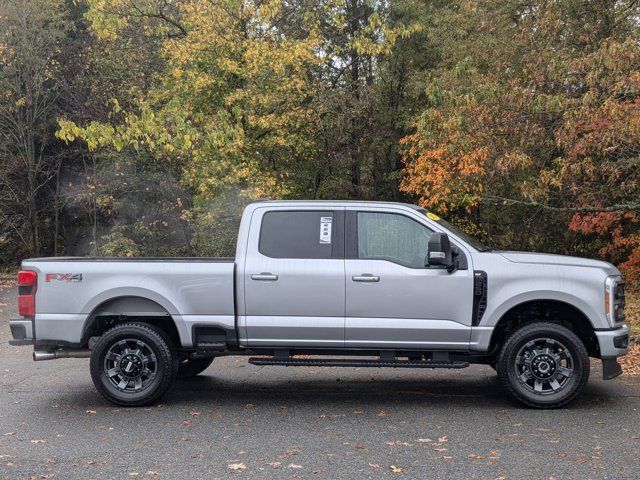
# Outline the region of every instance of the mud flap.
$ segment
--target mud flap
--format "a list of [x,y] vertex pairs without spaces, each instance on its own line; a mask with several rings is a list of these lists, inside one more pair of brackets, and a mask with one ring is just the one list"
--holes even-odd
[[603,375],[603,380],[609,380],[614,378],[622,374],[622,369],[618,362],[617,363],[617,358],[610,358],[608,359],[602,359]]

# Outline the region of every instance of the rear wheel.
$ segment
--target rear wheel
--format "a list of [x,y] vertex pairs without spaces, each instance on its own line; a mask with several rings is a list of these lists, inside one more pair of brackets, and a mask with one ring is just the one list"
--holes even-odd
[[171,385],[178,371],[177,355],[171,341],[163,331],[143,323],[126,323],[114,327],[100,337],[91,352],[90,369],[93,382],[100,394],[109,401],[120,406],[143,406],[151,404],[163,395]]
[[588,380],[590,369],[588,353],[583,343],[575,333],[560,325],[549,323],[534,323],[517,330],[506,339],[499,354],[497,365],[498,374],[502,384],[516,399],[529,406],[539,408],[556,408],[567,404],[576,398]]
[[215,357],[208,357],[206,358],[190,358],[179,364],[178,374],[177,377],[180,378],[186,378],[198,375],[208,368],[212,363]]

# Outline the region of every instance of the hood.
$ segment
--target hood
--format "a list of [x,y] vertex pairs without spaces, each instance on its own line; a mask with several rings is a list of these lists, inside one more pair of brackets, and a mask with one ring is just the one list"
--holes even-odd
[[512,262],[517,263],[542,264],[558,266],[581,267],[597,268],[605,270],[611,275],[620,275],[619,271],[616,267],[609,263],[604,261],[561,255],[556,255],[540,253],[505,251],[499,251],[498,253],[503,257]]

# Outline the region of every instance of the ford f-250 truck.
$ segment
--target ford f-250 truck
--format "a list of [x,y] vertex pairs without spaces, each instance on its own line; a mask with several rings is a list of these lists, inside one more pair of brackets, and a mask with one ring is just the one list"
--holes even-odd
[[205,370],[218,355],[250,355],[249,362],[258,365],[441,368],[463,368],[474,362],[492,365],[505,389],[527,406],[550,408],[565,405],[577,396],[589,378],[591,356],[602,360],[604,379],[612,379],[622,372],[616,359],[628,352],[629,330],[624,321],[624,285],[619,271],[607,262],[564,256],[490,250],[429,211],[411,205],[379,202],[313,201],[260,201],[246,207],[241,221],[235,258],[45,258],[24,260],[19,275],[19,312],[22,318],[10,322],[14,345],[34,345],[34,360],[90,356],[90,373],[96,388],[106,399],[120,406],[147,406],[166,392],[176,377],[195,375]]

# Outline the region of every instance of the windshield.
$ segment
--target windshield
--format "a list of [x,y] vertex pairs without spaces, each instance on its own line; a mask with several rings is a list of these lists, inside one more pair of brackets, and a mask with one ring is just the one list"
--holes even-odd
[[443,226],[447,230],[451,232],[458,237],[476,249],[480,251],[489,251],[492,249],[478,240],[468,235],[461,230],[445,220],[434,214],[423,209],[419,209],[420,212],[428,218]]

